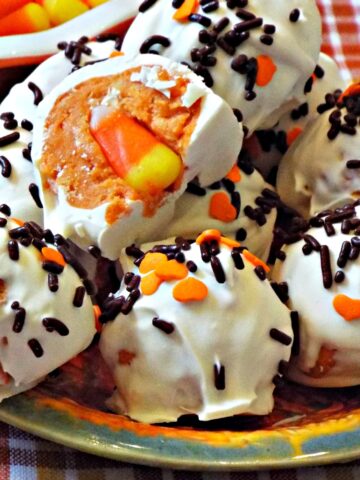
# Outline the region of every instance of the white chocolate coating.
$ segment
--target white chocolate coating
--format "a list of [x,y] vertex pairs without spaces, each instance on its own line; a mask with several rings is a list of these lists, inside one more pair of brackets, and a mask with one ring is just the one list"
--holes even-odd
[[[305,109],[308,113],[295,119],[293,116],[297,112],[293,111],[285,113],[280,119],[278,123],[273,129],[276,135],[283,131],[286,136],[296,129],[303,131],[310,122],[318,116],[317,108],[319,104],[323,103],[326,94],[331,93],[338,89],[344,90],[346,86],[346,82],[341,75],[339,68],[333,59],[321,52],[318,63],[324,74],[319,78],[314,75],[314,81],[310,92],[306,94],[303,106],[308,105]],[[270,151],[264,151],[255,133],[248,141],[245,146],[252,159],[254,166],[267,178],[271,170],[274,166],[278,166],[283,155],[279,149],[274,144],[270,146]]]
[[[42,267],[42,258],[40,253],[33,245],[25,247],[19,244],[19,260],[11,260],[8,251],[9,231],[19,226],[8,218],[7,226],[0,228],[0,277],[3,285],[0,306],[0,362],[3,372],[11,376],[6,379],[2,373],[0,383],[0,400],[33,387],[49,373],[62,365],[85,349],[91,342],[96,332],[94,314],[91,299],[86,293],[81,307],[74,307],[73,302],[76,287],[82,287],[81,281],[71,266],[65,265],[63,272],[58,275],[58,292],[51,292],[48,286],[48,274]],[[61,334],[56,331],[48,331],[43,324],[44,318],[54,318],[61,321],[68,330],[68,334]],[[11,307],[14,302],[19,302],[20,306],[25,309],[25,319],[21,331],[14,332],[15,317],[17,310]],[[44,353],[37,357],[27,343],[33,338],[39,343]],[[50,244],[49,248],[56,248]]]
[[[28,87],[28,83],[32,82],[39,87],[44,96],[48,95],[56,85],[70,74],[74,65],[65,56],[63,52],[45,61],[23,82],[14,86],[0,106],[0,114],[4,112],[13,112],[19,124],[17,130],[20,134],[20,140],[6,147],[0,147],[0,155],[4,155],[11,162],[12,170],[10,177],[6,178],[0,175],[0,203],[9,203],[12,207],[12,213],[14,217],[35,221],[41,225],[43,221],[43,210],[38,208],[29,192],[29,185],[36,182],[34,171],[32,163],[23,157],[22,150],[27,147],[28,143],[33,141],[33,132],[20,128],[20,124],[23,119],[27,119],[34,124],[38,108],[34,103],[34,94]],[[93,42],[88,44],[92,50],[92,55],[82,55],[82,63],[108,57],[113,49],[114,42],[107,42],[102,44]],[[0,121],[0,137],[12,132],[3,128],[3,122]]]
[[[213,89],[233,107],[241,110],[245,124],[250,132],[262,128],[269,128],[276,124],[283,112],[304,101],[303,85],[313,71],[319,56],[321,37],[321,29],[319,12],[313,0],[287,0],[283,2],[276,0],[252,0],[246,10],[263,19],[263,25],[269,24],[277,26],[272,45],[266,45],[260,42],[260,38],[264,33],[262,28],[250,29],[250,37],[237,48],[233,57],[218,47],[213,55],[217,59],[216,66],[207,67],[214,81]],[[206,28],[198,23],[189,21],[179,22],[173,19],[175,10],[169,0],[158,0],[146,13],[139,13],[125,37],[122,49],[129,55],[136,55],[144,41],[153,35],[161,35],[170,39],[171,45],[166,48],[156,45],[150,48],[176,61],[184,61],[192,65],[191,52],[194,48],[201,48],[205,46],[198,39],[199,32]],[[256,99],[252,101],[244,100],[246,76],[235,72],[230,66],[234,57],[240,54],[245,54],[249,59],[261,55],[270,56],[278,68],[271,82],[264,87],[255,86]],[[241,21],[236,15],[236,9],[228,9],[225,0],[220,0],[218,9],[210,13],[204,13],[199,6],[198,13],[212,20],[212,26],[225,17],[230,20],[230,24],[220,33],[219,38]],[[301,11],[299,20],[294,23],[289,20],[290,11],[298,7]]]
[[[164,282],[152,296],[141,295],[128,315],[119,314],[115,319],[104,326],[100,341],[101,353],[112,372],[117,388],[109,404],[113,409],[139,421],[151,423],[176,421],[183,414],[197,414],[200,420],[210,420],[245,413],[263,415],[272,411],[274,385],[272,381],[277,372],[281,360],[288,361],[291,348],[270,338],[270,329],[277,328],[286,334],[290,343],[292,338],[289,311],[276,296],[267,280],[261,281],[254,271],[254,266],[242,256],[245,266],[241,271],[235,268],[229,247],[220,244],[221,251],[218,256],[226,276],[226,283],[217,283],[210,264],[202,262],[199,245],[193,243],[190,250],[183,251],[186,261],[192,260],[198,267],[197,271],[187,275],[204,282],[208,289],[208,295],[204,300],[181,303],[173,298],[173,289],[177,281]],[[215,386],[214,365],[225,367],[225,389],[219,389]],[[173,325],[174,331],[168,334],[152,325],[155,316]],[[139,275],[138,269],[133,267],[132,259],[123,254],[120,259],[124,271],[132,270]],[[124,350],[131,355],[128,363],[119,364],[119,353]],[[118,293],[127,296],[128,292],[124,288]],[[152,246],[148,244],[143,250]]]
[[228,236],[235,238],[238,231],[242,228],[246,233],[246,238],[241,240],[241,244],[245,246],[258,257],[265,261],[267,260],[273,236],[273,231],[277,215],[276,209],[272,209],[270,213],[265,215],[266,223],[261,226],[254,220],[252,220],[244,213],[244,209],[248,206],[255,208],[259,208],[255,201],[262,193],[265,188],[273,188],[265,182],[260,174],[255,170],[250,176],[241,171],[241,180],[235,183],[235,192],[239,192],[241,204],[239,216],[234,221],[226,222],[220,220],[211,215],[210,210],[210,205],[212,197],[219,192],[224,192],[231,202],[231,196],[223,185],[223,183],[219,189],[213,190],[207,187],[205,196],[199,196],[185,192],[176,203],[176,205],[174,217],[167,227],[161,233],[164,238],[180,236],[187,238],[196,238],[201,231],[214,228],[219,230]]
[[[46,136],[44,124],[54,104],[59,96],[69,91],[77,85],[89,79],[117,74],[138,66],[148,66],[156,70],[159,66],[167,70],[172,77],[182,77],[190,82],[183,103],[192,102],[201,99],[201,109],[183,159],[185,169],[181,185],[178,190],[165,196],[163,204],[158,207],[153,216],[147,218],[143,214],[143,203],[139,200],[126,200],[131,208],[130,213],[121,217],[111,225],[106,222],[105,214],[108,204],[104,203],[93,209],[83,209],[74,207],[67,202],[65,191],[59,187],[56,195],[48,189],[43,192],[45,225],[53,229],[83,245],[95,243],[101,248],[103,255],[112,259],[117,259],[122,248],[130,243],[154,240],[160,231],[173,216],[175,201],[184,191],[188,182],[197,176],[203,185],[207,185],[223,177],[229,171],[241,148],[243,135],[242,126],[237,121],[230,107],[218,96],[205,86],[201,79],[184,66],[177,64],[170,60],[156,55],[143,55],[129,61],[127,57],[119,57],[81,69],[67,78],[42,102],[35,128],[37,133],[34,137],[33,152],[34,164],[38,163],[41,157]],[[166,95],[166,88],[161,83],[154,86]],[[113,93],[109,92],[105,102],[112,102]],[[143,74],[145,86],[148,78]],[[221,124],[225,129],[218,129]],[[139,81],[137,76],[133,81]]]
[[[348,262],[344,268],[339,268],[337,261],[343,242],[350,241],[354,234],[353,230],[349,235],[341,233],[341,224],[336,224],[336,235],[328,237],[323,228],[312,228],[307,233],[318,240],[321,245],[327,245],[330,251],[331,266],[333,277],[337,271],[342,270],[345,275],[345,280],[341,283],[333,282],[331,288],[324,289],[320,257],[319,252],[314,251],[306,257],[302,251],[304,240],[283,248],[286,253],[286,260],[275,264],[272,279],[277,282],[287,282],[289,289],[289,308],[299,311],[300,321],[300,354],[292,358],[287,374],[290,379],[303,384],[318,387],[342,387],[360,384],[360,317],[352,321],[345,320],[334,308],[333,301],[337,295],[345,295],[353,299],[360,299],[359,275],[360,271],[360,258]],[[316,366],[322,348],[333,351],[332,358],[334,364],[329,370],[325,367],[320,374],[311,370]],[[356,218],[360,218],[360,210],[358,206]]]
[[[357,123],[355,135],[350,135],[340,132],[334,140],[328,139],[328,133],[331,127],[329,117],[337,108],[317,116],[317,118],[307,126],[303,134],[295,141],[281,161],[277,179],[277,189],[279,194],[292,207],[298,210],[303,216],[308,217],[326,209],[344,205],[358,199],[360,195],[360,169],[351,169],[347,167],[347,161],[359,158],[360,138],[360,127]],[[346,110],[341,108],[343,118],[346,114]]]

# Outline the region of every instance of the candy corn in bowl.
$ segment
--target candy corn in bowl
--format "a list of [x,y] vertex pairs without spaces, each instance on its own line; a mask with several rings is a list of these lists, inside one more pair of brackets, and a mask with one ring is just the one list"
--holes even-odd
[[0,66],[2,75],[0,81],[1,100],[13,84],[26,78],[36,65],[58,51],[58,43],[62,41],[73,41],[85,35],[91,39],[102,33],[112,33],[123,36],[137,12],[141,0],[13,0],[0,2]]

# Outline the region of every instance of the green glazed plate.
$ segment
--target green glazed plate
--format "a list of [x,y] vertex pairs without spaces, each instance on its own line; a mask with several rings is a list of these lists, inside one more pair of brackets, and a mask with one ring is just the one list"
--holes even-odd
[[[276,408],[272,414],[262,418],[241,416],[225,420],[206,423],[197,422],[192,418],[184,418],[178,425],[145,425],[107,411],[105,401],[114,388],[95,348],[51,375],[47,381],[33,390],[4,401],[0,407],[0,420],[46,439],[89,453],[121,461],[172,468],[208,470],[253,470],[277,468],[290,468],[354,460],[360,456],[360,387],[344,389],[312,389],[285,383],[276,389]],[[95,379],[87,368],[91,363],[92,371],[101,372]]]

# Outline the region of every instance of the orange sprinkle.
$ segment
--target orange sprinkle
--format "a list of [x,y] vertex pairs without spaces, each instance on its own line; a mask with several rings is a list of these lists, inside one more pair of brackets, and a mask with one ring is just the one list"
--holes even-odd
[[270,269],[268,265],[264,262],[249,251],[244,249],[242,253],[245,258],[256,267],[257,266],[262,266],[267,273],[271,270]]
[[118,361],[120,365],[126,365],[130,366],[133,360],[136,356],[136,354],[127,350],[123,349],[118,352]]
[[146,254],[144,258],[141,262],[139,269],[140,273],[144,274],[154,270],[158,264],[167,262],[167,257],[165,254],[161,253],[154,252],[154,253],[150,252]]
[[157,291],[160,286],[162,282],[162,280],[157,276],[155,272],[151,272],[151,273],[141,279],[140,287],[143,294],[148,296],[153,294]]
[[235,207],[231,203],[229,196],[224,192],[219,192],[212,195],[209,206],[209,215],[210,217],[221,221],[225,223],[229,223],[235,220],[237,216],[237,211]]
[[173,19],[181,22],[189,20],[188,19],[189,15],[190,15],[197,12],[198,6],[198,0],[185,0],[181,6],[177,9],[173,16]]
[[222,244],[227,246],[230,248],[236,248],[241,246],[241,244],[235,240],[231,239],[232,238],[222,236],[220,241],[221,243]]
[[18,225],[21,226],[23,226],[25,222],[19,219],[12,217],[11,220],[12,221]]
[[303,131],[304,130],[300,127],[294,127],[292,130],[287,133],[287,145],[290,146],[297,138]]
[[10,382],[11,378],[9,374],[4,371],[2,366],[0,363],[0,383],[2,383],[4,385],[8,384]]
[[124,56],[124,52],[120,51],[116,51],[116,50],[112,52],[111,53],[109,57],[109,58],[113,58],[121,56]]
[[41,253],[45,260],[53,262],[64,267],[66,263],[62,254],[56,250],[48,247],[43,247],[41,251]]
[[156,274],[162,281],[180,280],[186,277],[189,272],[187,268],[184,264],[180,263],[174,259],[168,261],[164,263],[160,263],[156,266],[155,271]]
[[346,89],[345,90],[340,97],[339,96],[338,102],[341,102],[345,97],[352,96],[360,95],[360,83],[355,83],[351,85]]
[[226,176],[226,178],[230,180],[235,183],[239,182],[241,179],[241,172],[239,167],[235,164]]
[[315,378],[320,378],[326,375],[335,365],[334,355],[336,352],[336,350],[332,350],[326,347],[322,346],[320,350],[318,358],[314,367],[310,370],[309,375]]
[[83,355],[79,354],[78,355],[69,360],[69,362],[67,362],[76,368],[81,370],[84,368],[85,362]]
[[207,297],[208,293],[208,288],[204,283],[197,279],[192,277],[189,277],[176,284],[173,290],[173,295],[174,299],[178,301],[183,303],[197,301],[202,301]]
[[210,230],[206,230],[198,236],[196,240],[196,244],[201,245],[202,243],[209,242],[213,240],[215,240],[219,242],[221,239],[221,234],[219,230],[213,229],[208,229]]
[[258,67],[258,71],[256,80],[256,84],[260,87],[264,87],[270,83],[277,69],[276,65],[270,57],[263,55],[257,56]]
[[341,316],[347,321],[360,320],[360,299],[353,299],[345,295],[340,294],[334,297],[333,301],[333,305],[337,313]]
[[95,327],[97,332],[101,332],[102,328],[102,324],[100,323],[99,318],[102,312],[101,311],[100,307],[97,305],[93,305],[93,308],[95,320]]

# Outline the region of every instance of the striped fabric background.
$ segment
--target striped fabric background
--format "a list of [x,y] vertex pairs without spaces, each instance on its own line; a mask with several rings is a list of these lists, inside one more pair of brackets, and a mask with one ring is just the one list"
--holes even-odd
[[[230,473],[215,473],[172,471],[155,468],[135,466],[91,456],[39,439],[7,425],[0,423],[0,480],[189,480],[353,480],[360,479],[360,461],[344,465],[303,469],[266,472]],[[346,78],[360,79],[360,0],[317,0],[323,17],[323,51],[334,57]]]
[[323,18],[323,51],[334,58],[343,72],[346,79],[350,80],[350,78],[360,80],[360,0],[318,0],[317,2]]

